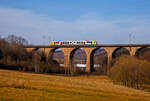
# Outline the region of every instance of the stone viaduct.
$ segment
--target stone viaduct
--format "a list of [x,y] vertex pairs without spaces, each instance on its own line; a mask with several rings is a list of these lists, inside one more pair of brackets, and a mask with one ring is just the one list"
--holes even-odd
[[71,64],[73,56],[73,55],[77,49],[81,48],[85,51],[86,55],[86,72],[92,72],[92,56],[93,56],[95,51],[100,48],[103,48],[107,53],[107,66],[106,71],[108,71],[110,67],[112,58],[114,53],[120,49],[123,48],[127,50],[131,56],[134,56],[136,53],[137,52],[144,48],[150,48],[150,44],[116,44],[112,45],[97,45],[89,46],[91,45],[84,46],[86,45],[79,46],[75,45],[61,46],[24,46],[28,52],[40,49],[41,50],[45,53],[47,57],[49,56],[53,56],[53,52],[57,49],[59,48],[63,51],[64,55],[64,67],[68,69],[71,68]]

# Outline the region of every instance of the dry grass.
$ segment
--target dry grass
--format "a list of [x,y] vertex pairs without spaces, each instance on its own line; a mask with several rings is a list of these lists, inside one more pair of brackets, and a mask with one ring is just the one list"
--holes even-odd
[[0,101],[77,101],[127,101],[150,101],[150,93],[121,86],[117,85],[114,85],[110,79],[108,77],[104,76],[85,76],[69,77],[65,76],[45,75],[40,74],[24,73],[15,71],[1,70],[0,71]]

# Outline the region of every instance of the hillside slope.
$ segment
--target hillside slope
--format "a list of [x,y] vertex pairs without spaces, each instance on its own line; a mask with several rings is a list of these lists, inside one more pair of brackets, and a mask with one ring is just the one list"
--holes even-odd
[[1,70],[0,71],[0,101],[150,101],[150,93],[125,87],[117,85],[112,84],[111,80],[105,76],[83,76],[71,77],[65,76],[45,75],[40,74],[24,73],[15,71]]

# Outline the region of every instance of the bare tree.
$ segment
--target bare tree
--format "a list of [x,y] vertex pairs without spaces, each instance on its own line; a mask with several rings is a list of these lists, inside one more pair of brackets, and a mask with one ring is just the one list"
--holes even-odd
[[25,38],[16,36],[17,35],[10,35],[6,38],[4,39],[9,43],[13,44],[26,45],[28,44],[28,42]]

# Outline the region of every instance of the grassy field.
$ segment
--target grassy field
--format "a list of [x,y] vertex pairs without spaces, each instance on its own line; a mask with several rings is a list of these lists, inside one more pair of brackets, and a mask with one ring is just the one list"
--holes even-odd
[[82,76],[70,77],[66,76],[46,75],[39,74],[25,73],[15,71],[1,70],[0,71],[0,101],[150,101],[150,93],[125,87],[117,85],[114,85],[110,79],[108,77],[104,76]]

